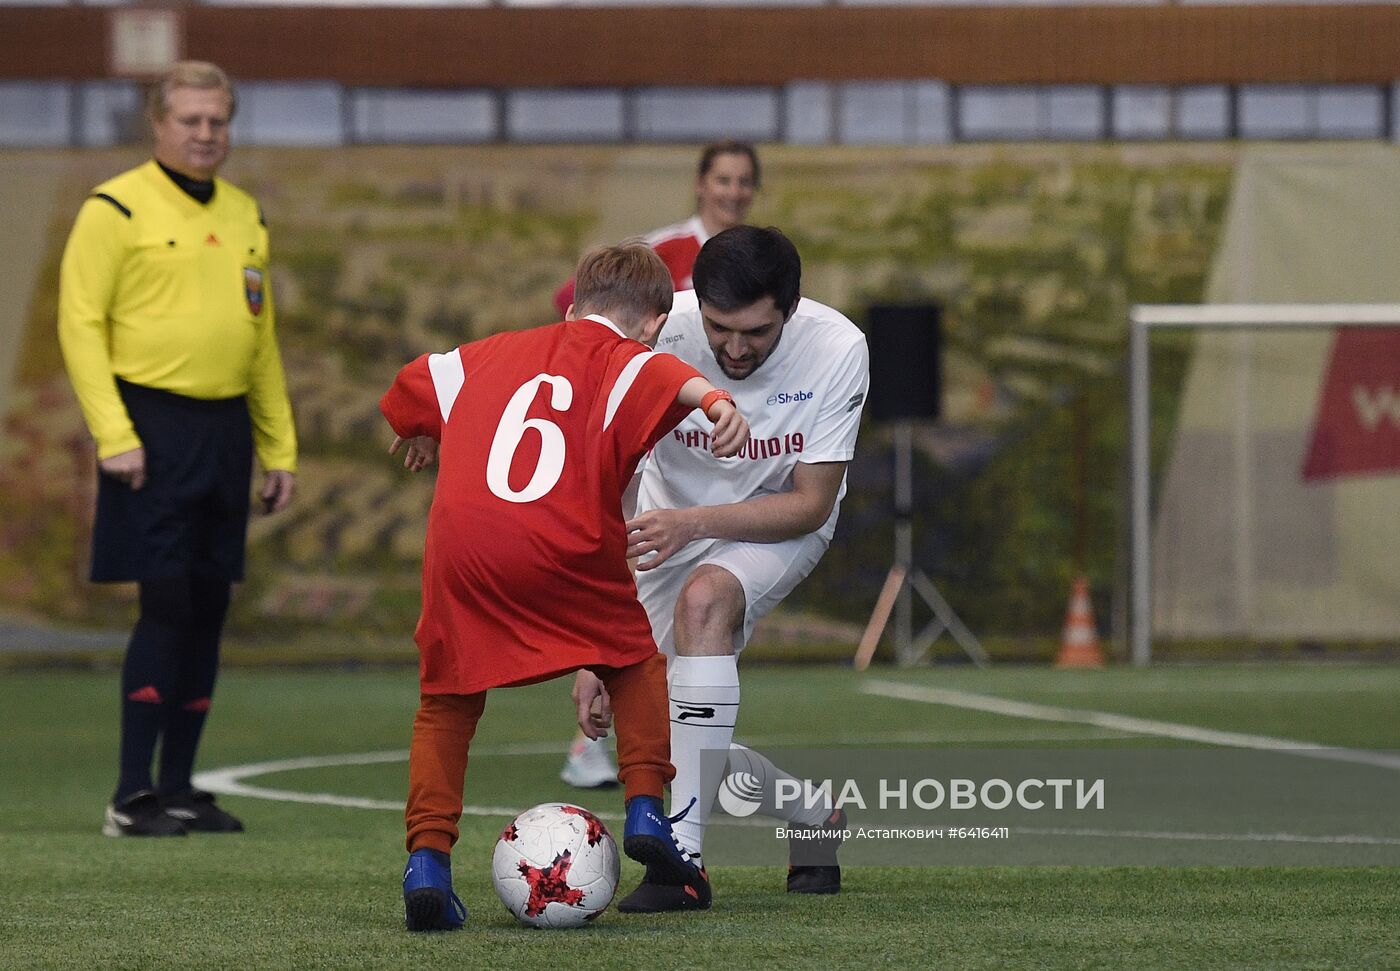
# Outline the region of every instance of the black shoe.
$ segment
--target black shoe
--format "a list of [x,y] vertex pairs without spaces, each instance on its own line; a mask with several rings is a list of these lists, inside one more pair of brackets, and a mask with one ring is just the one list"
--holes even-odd
[[787,878],[787,892],[792,893],[819,894],[837,894],[840,890],[841,874],[837,859],[837,851],[844,841],[844,835],[848,822],[847,814],[841,809],[835,809],[826,822],[818,826],[802,827],[812,834],[811,838],[790,838],[790,862]]
[[712,902],[712,894],[707,873],[703,867],[695,867],[693,878],[681,884],[660,882],[663,877],[648,866],[647,873],[640,885],[618,904],[618,911],[625,913],[657,913],[679,911],[709,910]]
[[186,827],[181,821],[165,814],[155,792],[148,790],[141,790],[121,800],[113,802],[106,809],[102,834],[111,837],[138,836],[186,836]]
[[167,816],[181,823],[188,831],[227,833],[242,832],[244,828],[242,822],[216,805],[213,794],[198,789],[190,789],[161,798],[161,804]]
[[815,894],[836,894],[840,892],[841,878],[840,866],[789,866],[787,880],[787,892],[792,893]]

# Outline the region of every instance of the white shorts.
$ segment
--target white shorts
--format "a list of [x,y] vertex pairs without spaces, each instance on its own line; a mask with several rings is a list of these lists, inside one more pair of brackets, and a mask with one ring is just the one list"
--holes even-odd
[[639,600],[648,613],[657,647],[670,658],[675,656],[674,625],[675,606],[683,585],[696,568],[705,564],[717,566],[732,574],[739,582],[744,592],[746,604],[742,628],[735,636],[734,653],[740,653],[751,637],[755,624],[787,596],[814,568],[828,547],[830,541],[816,532],[777,543],[759,543],[718,540],[703,541],[700,555],[690,554],[683,562],[669,561],[657,569],[636,573]]

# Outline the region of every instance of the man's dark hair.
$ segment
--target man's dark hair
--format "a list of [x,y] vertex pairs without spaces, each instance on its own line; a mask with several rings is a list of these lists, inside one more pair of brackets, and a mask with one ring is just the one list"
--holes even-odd
[[729,312],[749,306],[768,295],[784,314],[793,309],[799,296],[801,273],[800,257],[791,241],[778,229],[741,225],[721,232],[706,242],[697,256],[692,272],[693,284],[701,305],[710,305],[723,312]]

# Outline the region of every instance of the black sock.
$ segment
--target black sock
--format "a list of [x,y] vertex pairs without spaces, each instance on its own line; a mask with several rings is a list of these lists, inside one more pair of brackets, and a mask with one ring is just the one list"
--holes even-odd
[[121,699],[120,773],[113,801],[120,801],[141,790],[153,788],[151,764],[158,737],[165,726],[168,702],[176,688],[176,658],[189,623],[190,609],[188,579],[142,581],[139,585],[140,615],[131,635],[122,669]]
[[231,582],[224,579],[195,576],[191,581],[192,618],[187,637],[177,660],[178,676],[174,693],[166,707],[166,725],[160,753],[159,791],[163,795],[172,795],[189,789],[197,750],[211,701],[217,674],[221,633],[230,598]]

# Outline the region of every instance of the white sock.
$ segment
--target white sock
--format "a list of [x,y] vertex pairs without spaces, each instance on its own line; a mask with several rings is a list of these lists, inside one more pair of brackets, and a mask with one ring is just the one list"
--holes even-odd
[[717,656],[675,657],[669,667],[671,736],[671,756],[677,772],[671,787],[671,815],[690,807],[685,817],[674,825],[674,832],[683,847],[697,856],[701,853],[706,826],[725,770],[728,750],[733,736],[740,695],[736,656],[732,655]]
[[[757,811],[767,816],[809,826],[819,826],[829,819],[834,805],[830,792],[807,781],[800,781],[778,767],[762,754],[737,743],[731,743],[727,768],[727,774],[745,773],[753,777],[762,796]],[[780,779],[784,782],[784,800],[779,804],[777,788]]]

